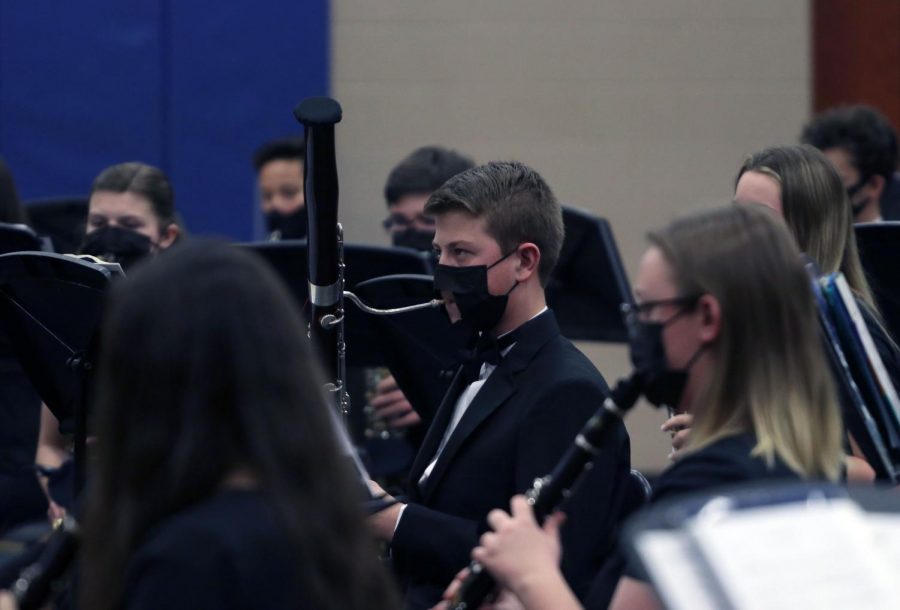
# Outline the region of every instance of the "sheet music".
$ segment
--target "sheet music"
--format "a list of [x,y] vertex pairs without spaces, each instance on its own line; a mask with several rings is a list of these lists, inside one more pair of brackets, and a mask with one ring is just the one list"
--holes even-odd
[[[891,573],[900,575],[900,514],[894,513],[870,513],[867,517],[867,521],[871,530],[871,534],[873,543],[884,559]],[[900,599],[897,604],[900,605]]]
[[659,595],[669,610],[720,610],[723,606],[722,600],[709,583],[709,576],[704,573],[702,563],[698,561],[687,534],[680,530],[648,530],[637,537],[635,543],[643,561],[648,570]]
[[[875,544],[864,513],[851,500],[839,499],[777,505],[698,516],[688,528],[691,537],[733,607],[743,610],[793,610],[797,608],[814,608],[821,610],[854,608],[881,609],[897,608],[900,603],[900,590],[895,583],[896,569],[891,569]],[[889,531],[900,538],[900,528],[893,524]]]

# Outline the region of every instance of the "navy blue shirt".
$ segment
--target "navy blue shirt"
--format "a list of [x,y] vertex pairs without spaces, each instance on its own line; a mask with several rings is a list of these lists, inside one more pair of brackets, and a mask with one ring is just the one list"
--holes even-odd
[[168,518],[151,531],[130,562],[127,571],[124,609],[129,610],[146,610],[164,608],[168,610],[226,610],[304,608],[296,584],[298,571],[286,538],[260,491],[230,490],[219,493]]
[[762,456],[750,455],[757,442],[754,434],[746,433],[722,438],[703,448],[686,454],[663,472],[654,488],[651,504],[684,494],[699,492],[725,486],[749,482],[769,480],[800,480],[799,476],[780,460],[776,454],[771,468]]

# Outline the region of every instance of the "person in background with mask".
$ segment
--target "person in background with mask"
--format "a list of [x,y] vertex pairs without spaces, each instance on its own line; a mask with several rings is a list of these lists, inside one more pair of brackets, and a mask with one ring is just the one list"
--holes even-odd
[[[120,263],[127,272],[134,264],[172,246],[177,242],[181,234],[176,218],[172,185],[164,173],[157,168],[140,162],[128,162],[105,168],[94,181],[89,199],[85,238],[80,249],[80,254],[89,254],[108,261]],[[70,457],[67,440],[59,433],[59,421],[44,404],[41,409],[41,420],[35,461],[46,489],[48,481],[60,481],[52,488],[67,489],[71,485]],[[50,498],[50,517],[55,518],[61,516],[63,510],[56,503],[70,504],[71,497]]]
[[176,242],[180,234],[180,229],[176,221],[172,186],[163,172],[155,167],[139,162],[128,162],[109,167],[103,170],[94,181],[89,199],[85,237],[79,253],[94,255],[112,262],[120,262],[125,269],[148,255],[167,248]]
[[452,177],[475,166],[473,160],[455,151],[439,146],[424,146],[413,151],[392,169],[388,176],[384,189],[384,193],[389,215],[382,224],[390,235],[393,246],[404,247],[431,253],[434,233],[434,220],[424,213],[426,203],[430,195]]
[[[428,253],[433,252],[434,220],[425,214],[424,209],[429,196],[450,178],[474,166],[473,160],[447,148],[437,146],[424,146],[413,151],[390,171],[384,189],[384,194],[389,214],[382,224],[390,235],[393,246],[409,248]],[[400,429],[418,425],[421,419],[404,395],[393,376],[389,375],[377,383],[370,405],[376,416],[385,420],[390,427]]]
[[836,169],[847,192],[854,217],[854,221],[858,223],[879,221],[883,218],[894,220],[900,219],[900,178],[898,174],[898,144],[897,133],[886,117],[870,106],[858,105],[835,108],[817,116],[804,127],[801,138],[802,142],[820,149]]
[[[644,389],[646,398],[695,413],[694,426],[685,454],[662,474],[654,488],[652,502],[746,482],[804,479],[838,481],[843,465],[841,416],[829,370],[822,351],[811,287],[798,250],[784,224],[761,206],[736,206],[689,215],[648,236],[650,244],[641,261],[635,286],[635,303],[625,310],[635,367],[655,382]],[[550,518],[541,529],[523,496],[513,497],[511,514],[496,509],[487,518],[494,531],[486,534],[471,555],[489,569],[526,610],[574,610],[582,607],[563,581],[557,566],[568,550],[558,542],[559,517]],[[651,586],[630,565],[616,590],[611,609],[662,608]]]
[[305,206],[304,183],[304,168],[305,146],[303,138],[293,137],[270,141],[262,145],[253,155],[253,164],[257,172],[258,188],[261,209],[266,221],[267,238],[272,241],[287,239],[306,239],[308,232],[308,221]]
[[[607,395],[607,385],[592,363],[561,335],[554,314],[546,307],[544,287],[559,256],[563,238],[562,210],[546,182],[532,169],[518,162],[494,162],[459,173],[431,195],[424,211],[435,218],[434,242],[438,259],[434,282],[441,294],[450,320],[467,328],[476,344],[469,360],[461,364],[433,420],[411,469],[409,499],[369,517],[374,532],[390,545],[394,565],[403,583],[407,609],[431,608],[456,573],[466,565],[490,510],[506,505],[511,494],[526,491],[536,478],[548,474]],[[623,424],[617,423],[584,483],[584,489],[569,505],[569,518],[561,533],[566,555],[561,568],[571,586],[581,595],[608,558],[623,509],[630,468],[629,439]],[[617,575],[609,580],[606,600],[610,597]]]

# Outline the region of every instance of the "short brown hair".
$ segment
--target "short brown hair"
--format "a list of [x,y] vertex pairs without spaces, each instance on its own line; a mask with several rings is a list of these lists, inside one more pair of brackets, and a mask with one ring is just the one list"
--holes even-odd
[[521,163],[512,161],[494,161],[465,171],[451,178],[429,198],[425,208],[425,214],[438,216],[453,211],[461,211],[486,220],[486,230],[497,242],[504,254],[512,250],[521,243],[530,242],[537,246],[541,255],[538,272],[542,285],[546,284],[558,260],[564,237],[564,229],[560,205],[547,184],[535,170]]

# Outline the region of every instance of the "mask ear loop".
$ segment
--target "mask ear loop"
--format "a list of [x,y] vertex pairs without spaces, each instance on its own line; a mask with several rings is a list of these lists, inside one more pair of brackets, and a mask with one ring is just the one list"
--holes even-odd
[[517,246],[504,255],[494,263],[486,267],[487,270],[489,270],[502,262],[518,250],[518,246]]
[[[518,245],[515,248],[511,250],[506,254],[492,264],[486,267],[486,271],[487,271],[499,264],[513,254],[518,251]],[[506,297],[521,283],[517,280],[515,280],[513,286],[502,296]]]

